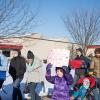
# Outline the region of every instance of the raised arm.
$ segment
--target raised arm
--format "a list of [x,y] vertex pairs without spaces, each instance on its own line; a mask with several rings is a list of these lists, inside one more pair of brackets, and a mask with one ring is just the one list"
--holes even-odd
[[67,82],[68,85],[72,85],[73,83],[73,79],[71,74],[65,74],[65,78]]
[[66,80],[68,85],[72,85],[73,83],[73,79],[71,74],[70,73],[70,68],[66,66],[62,66],[62,68],[63,68],[65,72],[64,76]]
[[53,84],[55,84],[55,76],[51,76],[51,69],[52,65],[49,63],[46,68],[46,75],[45,76],[47,81]]

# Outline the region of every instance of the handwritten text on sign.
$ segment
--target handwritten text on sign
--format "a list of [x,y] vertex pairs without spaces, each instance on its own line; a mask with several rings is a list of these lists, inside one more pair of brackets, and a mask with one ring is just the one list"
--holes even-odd
[[54,67],[57,67],[68,66],[69,61],[70,51],[65,49],[52,49],[49,54],[48,57],[47,62],[53,64]]

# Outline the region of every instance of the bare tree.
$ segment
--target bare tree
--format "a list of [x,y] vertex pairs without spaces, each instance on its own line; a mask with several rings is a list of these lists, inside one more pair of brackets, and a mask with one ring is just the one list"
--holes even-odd
[[37,12],[33,13],[28,10],[24,2],[26,1],[22,0],[0,0],[0,38],[7,37],[15,36],[19,36],[28,33],[26,32],[30,32],[30,30],[34,27],[35,23],[36,25],[35,18],[37,14]]
[[87,50],[86,46],[89,45],[91,45],[100,40],[100,14],[94,11],[89,11],[91,12],[87,11],[82,11],[80,12],[74,12],[72,16],[66,16],[64,19],[64,23],[66,27],[69,32],[69,33],[72,37],[75,42],[81,45],[84,51],[85,54]]

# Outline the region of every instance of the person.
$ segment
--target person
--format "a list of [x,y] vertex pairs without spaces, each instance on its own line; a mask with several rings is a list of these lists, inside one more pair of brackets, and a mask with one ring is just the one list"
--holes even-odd
[[[8,69],[8,62],[7,57],[3,54],[2,53],[0,50],[0,89],[1,89],[3,84],[6,79],[6,73]],[[1,100],[1,96],[0,99]]]
[[88,75],[84,76],[77,81],[75,87],[74,86],[74,91],[70,99],[71,100],[73,100],[77,98],[77,100],[83,100],[85,96],[89,96],[92,90],[95,88],[96,84],[96,77],[95,79],[94,75],[89,75],[89,72]]
[[83,100],[90,85],[90,82],[88,78],[84,78],[86,79],[83,79],[82,85],[83,84],[78,91],[74,91],[74,92],[70,98],[70,100],[73,100],[77,98],[77,100]]
[[26,76],[28,76],[27,79],[28,84],[30,92],[31,98],[31,100],[41,100],[41,98],[37,92],[36,93],[36,88],[38,84],[39,83],[43,82],[42,77],[42,67],[41,69],[42,65],[41,67],[42,64],[40,59],[34,55],[32,51],[29,50],[27,54],[27,63],[26,63],[28,75]]
[[20,88],[20,84],[23,79],[24,75],[24,74],[26,71],[26,61],[21,55],[21,51],[19,50],[15,50],[17,51],[13,51],[14,55],[14,56],[11,60],[9,68],[9,73],[13,79],[13,87],[12,100],[22,100],[22,94]]
[[79,68],[75,68],[75,79],[74,77],[75,81],[74,79],[75,82],[74,83],[80,78],[89,72],[88,71],[88,70],[90,66],[91,61],[89,60],[91,59],[89,59],[83,55],[83,50],[81,48],[77,48],[79,49],[76,49],[76,53],[77,55],[75,59],[76,60],[82,61],[83,63],[81,67]]
[[[95,100],[100,100],[100,48],[96,48],[94,52],[95,54],[94,58],[93,56],[92,59],[90,69],[89,75],[90,74],[96,73],[96,79],[97,89],[96,87],[93,91],[95,98]],[[99,88],[99,92],[98,90]]]
[[69,100],[70,99],[69,92],[69,84],[70,86],[73,82],[73,79],[71,74],[69,74],[69,72],[66,66],[60,67],[56,67],[56,75],[55,76],[51,76],[51,70],[52,64],[49,63],[46,68],[46,76],[45,76],[47,81],[53,84],[54,84],[53,95],[52,96],[52,100]]

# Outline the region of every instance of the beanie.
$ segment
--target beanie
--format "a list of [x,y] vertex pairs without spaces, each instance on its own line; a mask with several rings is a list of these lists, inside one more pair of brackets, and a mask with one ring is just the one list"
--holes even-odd
[[75,49],[78,51],[82,53],[83,53],[83,52],[82,48],[77,48],[79,49]]

